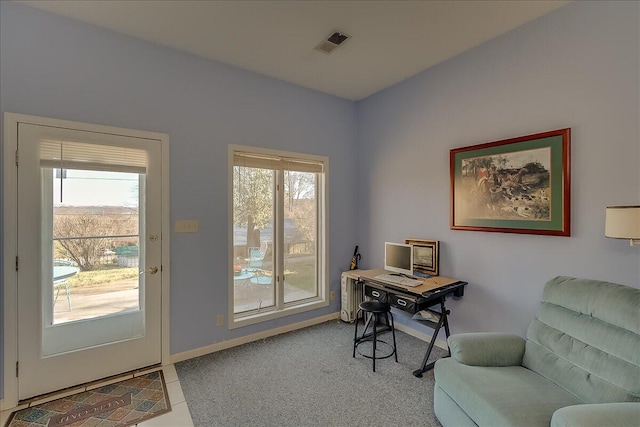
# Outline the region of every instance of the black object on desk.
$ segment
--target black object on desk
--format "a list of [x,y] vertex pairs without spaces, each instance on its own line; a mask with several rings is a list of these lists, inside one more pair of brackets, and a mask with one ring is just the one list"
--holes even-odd
[[[370,298],[389,303],[392,307],[414,314],[423,310],[427,310],[434,315],[433,319],[420,319],[434,329],[432,337],[420,367],[413,372],[414,377],[422,377],[423,373],[433,368],[435,362],[427,363],[440,329],[444,326],[446,338],[450,336],[448,317],[450,311],[445,307],[446,296],[453,295],[461,298],[464,294],[464,286],[468,284],[466,282],[436,277],[426,281],[430,286],[406,287],[375,279],[375,275],[380,274],[380,270],[363,271],[358,279],[363,283],[363,294]],[[429,308],[439,305],[440,311],[428,310]],[[440,279],[443,284],[438,286]]]

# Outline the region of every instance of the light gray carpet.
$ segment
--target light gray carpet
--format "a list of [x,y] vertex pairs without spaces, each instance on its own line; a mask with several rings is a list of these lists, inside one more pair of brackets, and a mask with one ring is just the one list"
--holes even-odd
[[[358,355],[352,359],[353,325],[335,321],[329,322],[181,362],[175,365],[190,412],[195,426],[318,426],[440,426],[433,413],[433,371],[426,372],[421,379],[411,375],[421,362],[428,344],[397,330],[398,364],[391,358],[377,361],[376,372],[372,372],[371,360]],[[435,347],[431,359],[445,356],[445,351]],[[384,340],[391,342],[391,334],[385,334]]]

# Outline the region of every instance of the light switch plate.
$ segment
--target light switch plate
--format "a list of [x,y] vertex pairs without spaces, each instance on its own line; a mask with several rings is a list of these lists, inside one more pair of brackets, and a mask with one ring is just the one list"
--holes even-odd
[[175,220],[174,231],[177,233],[197,233],[199,226],[199,222],[196,220]]

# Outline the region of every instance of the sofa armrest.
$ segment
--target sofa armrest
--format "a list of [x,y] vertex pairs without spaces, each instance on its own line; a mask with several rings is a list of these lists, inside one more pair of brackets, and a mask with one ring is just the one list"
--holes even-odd
[[601,426],[616,427],[634,427],[640,425],[640,402],[625,402],[621,403],[585,404],[565,407],[555,411],[551,420],[551,427],[597,427]]
[[476,366],[500,367],[503,366],[521,366],[525,349],[525,341],[522,337],[515,335],[492,333],[464,333],[450,336],[447,341],[451,352],[451,356],[459,362],[467,365]]

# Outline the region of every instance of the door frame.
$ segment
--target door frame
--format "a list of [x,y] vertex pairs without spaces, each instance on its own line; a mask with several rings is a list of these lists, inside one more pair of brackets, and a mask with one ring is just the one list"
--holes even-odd
[[167,134],[71,121],[47,118],[8,112],[4,114],[3,175],[3,260],[4,264],[3,285],[4,332],[3,351],[4,355],[3,372],[3,398],[0,402],[0,410],[15,408],[18,404],[18,379],[17,375],[18,353],[18,338],[17,311],[18,307],[17,290],[17,272],[15,267],[17,254],[17,177],[16,155],[18,144],[18,123],[24,123],[81,130],[157,140],[161,142],[162,158],[161,228],[162,232],[161,247],[162,251],[161,278],[162,283],[161,304],[161,364],[165,365],[170,363],[170,342],[169,338],[170,324],[169,313],[170,248],[169,181],[169,138]]

